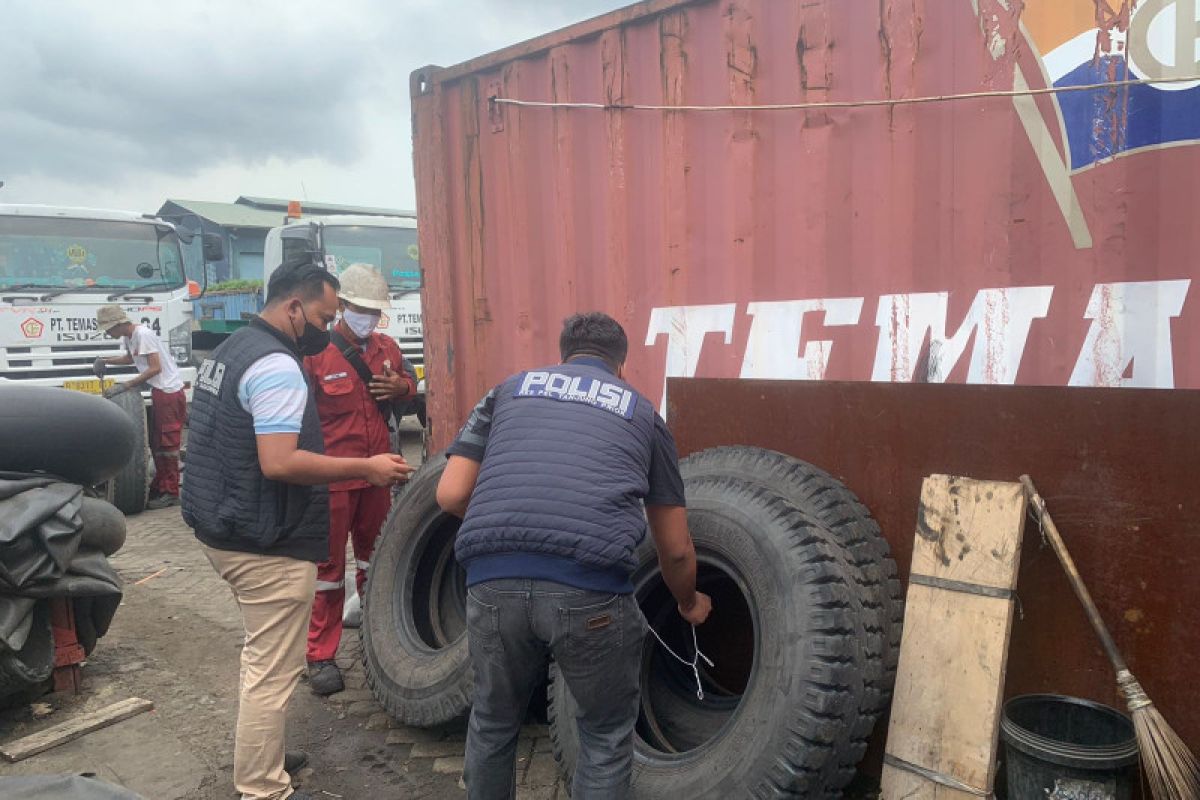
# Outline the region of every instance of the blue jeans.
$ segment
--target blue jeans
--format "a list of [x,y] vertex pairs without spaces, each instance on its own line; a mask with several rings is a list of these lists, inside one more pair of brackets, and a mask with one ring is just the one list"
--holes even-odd
[[469,588],[467,604],[468,639],[475,679],[475,696],[468,730],[464,776],[469,800],[510,800],[515,797],[515,758],[520,727],[548,657],[552,656],[578,705],[577,719],[580,747],[572,788],[572,800],[612,799],[628,797],[633,756],[633,734],[638,714],[640,656],[647,625],[634,596],[586,591],[543,580],[505,579],[481,583]]

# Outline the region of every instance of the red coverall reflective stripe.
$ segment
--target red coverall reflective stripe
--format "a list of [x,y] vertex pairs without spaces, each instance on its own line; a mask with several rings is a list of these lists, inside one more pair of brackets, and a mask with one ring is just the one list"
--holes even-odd
[[[351,480],[330,485],[330,558],[318,565],[316,590],[308,636],[307,661],[333,660],[340,642],[345,594],[346,551],[348,538],[352,543],[356,564],[356,585],[361,596],[366,578],[366,570],[378,535],[391,503],[391,492],[389,487],[374,487],[364,480]],[[367,388],[351,365],[334,346],[330,345],[323,353],[305,359],[305,368],[314,386],[326,455],[363,458],[388,452],[390,447],[388,428]],[[374,375],[383,374],[386,361],[392,371],[405,377],[411,394],[416,390],[402,368],[402,354],[394,340],[381,334],[371,334],[362,357]]]

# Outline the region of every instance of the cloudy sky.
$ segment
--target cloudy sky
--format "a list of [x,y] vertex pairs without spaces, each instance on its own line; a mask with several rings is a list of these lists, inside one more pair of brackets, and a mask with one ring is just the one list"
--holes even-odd
[[32,202],[155,211],[166,197],[230,201],[243,194],[402,208],[414,208],[408,90],[409,72],[428,64],[448,66],[626,4],[621,0],[197,0],[187,5],[144,0],[0,0],[4,34],[0,65],[0,203]]

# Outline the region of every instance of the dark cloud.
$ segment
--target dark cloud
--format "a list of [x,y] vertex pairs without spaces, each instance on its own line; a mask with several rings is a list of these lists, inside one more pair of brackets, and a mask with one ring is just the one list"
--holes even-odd
[[164,181],[231,165],[251,171],[310,158],[336,167],[357,164],[380,148],[408,148],[408,74],[429,63],[449,65],[622,5],[618,0],[359,0],[355,2],[304,0],[212,0],[186,5],[134,0],[100,4],[86,0],[47,0],[35,3],[0,0],[6,34],[0,57],[0,178],[112,187],[133,177],[160,176]]
[[10,173],[36,173],[88,181],[112,179],[129,167],[181,174],[218,160],[250,163],[271,156],[293,158],[317,155],[332,160],[353,160],[362,142],[359,120],[364,99],[359,88],[369,57],[346,36],[328,37],[311,24],[289,25],[285,15],[238,13],[227,18],[208,13],[189,20],[161,5],[145,8],[149,18],[112,14],[123,4],[84,4],[58,16],[47,13],[51,4],[30,4],[9,11],[7,25],[25,33],[18,42],[0,49],[0,74],[7,76],[0,89],[0,152],[17,159],[5,166]]

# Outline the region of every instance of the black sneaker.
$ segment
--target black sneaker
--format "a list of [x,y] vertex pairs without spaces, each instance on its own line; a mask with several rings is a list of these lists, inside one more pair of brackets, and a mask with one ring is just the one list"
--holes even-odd
[[148,510],[159,510],[174,506],[178,506],[180,501],[178,496],[166,493],[163,493],[148,501],[145,507]]
[[333,660],[308,663],[308,676],[311,689],[316,695],[327,696],[340,692],[344,690],[344,683],[340,670]]
[[301,751],[290,751],[285,753],[284,764],[284,770],[290,774],[295,773],[306,765],[308,761],[308,755]]

